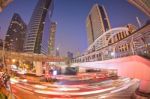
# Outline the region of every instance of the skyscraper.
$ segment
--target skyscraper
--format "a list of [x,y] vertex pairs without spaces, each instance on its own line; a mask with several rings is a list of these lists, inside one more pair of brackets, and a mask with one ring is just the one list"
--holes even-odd
[[104,7],[105,6],[101,6],[97,4],[95,4],[92,8],[87,17],[86,22],[87,34],[88,40],[88,44],[91,45],[94,41],[95,40],[106,31],[110,29],[111,28],[108,16],[106,11]]
[[132,4],[138,8],[146,14],[146,15],[150,17],[150,0],[128,0],[128,2]]
[[56,22],[52,22],[50,28],[50,34],[49,41],[49,45],[48,52],[49,50],[49,55],[53,54],[55,45],[55,39],[56,27],[57,23]]
[[73,53],[69,51],[67,52],[67,56],[69,59],[73,59]]
[[23,46],[24,44],[26,31],[27,27],[23,20],[21,18],[19,14],[15,13],[14,14],[12,18],[9,26],[7,32],[5,39],[5,42],[7,50],[15,51],[18,52],[23,52]]
[[28,34],[26,35],[26,39],[24,49],[25,52],[35,53],[42,54],[48,54],[48,47],[50,30],[49,28],[51,23],[50,20],[51,17],[53,12],[53,0],[39,0],[37,3],[37,4],[34,10],[28,26]]
[[60,56],[59,49],[60,48],[56,48],[56,55],[54,56]]

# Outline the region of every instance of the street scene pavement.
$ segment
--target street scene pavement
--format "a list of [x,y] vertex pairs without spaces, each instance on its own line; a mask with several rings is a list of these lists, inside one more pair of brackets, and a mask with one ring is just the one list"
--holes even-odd
[[[90,74],[86,74],[86,77],[79,75],[81,76],[73,75],[75,76],[61,75],[55,76],[55,80],[57,78],[58,80],[54,82],[52,82],[38,81],[42,78],[40,77],[36,77],[27,76],[23,78],[15,77],[11,78],[11,83],[12,91],[17,99],[55,99],[59,98],[66,99],[99,99],[100,97],[103,98],[103,97],[107,99],[107,97],[110,99],[110,97],[115,97],[114,99],[117,97],[120,99],[120,95],[122,97],[126,97],[123,99],[130,99],[131,95],[134,94],[135,88],[137,88],[138,82],[140,82],[136,79],[134,79],[119,77],[109,77],[99,76],[100,73],[88,73]],[[92,76],[94,75],[99,75],[97,76]],[[120,93],[120,94],[118,93],[119,91]],[[129,90],[131,91],[126,91]],[[127,93],[129,94],[124,94]]]

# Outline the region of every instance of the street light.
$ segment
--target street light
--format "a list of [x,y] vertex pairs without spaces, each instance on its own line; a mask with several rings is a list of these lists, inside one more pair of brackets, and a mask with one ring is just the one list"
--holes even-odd
[[115,52],[111,52],[111,56],[114,57],[115,57]]
[[16,61],[16,59],[12,59],[12,62],[15,63]]

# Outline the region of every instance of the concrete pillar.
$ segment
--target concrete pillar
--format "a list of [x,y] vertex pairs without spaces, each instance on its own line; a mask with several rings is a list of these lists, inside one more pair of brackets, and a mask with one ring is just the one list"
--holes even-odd
[[150,81],[147,81],[141,80],[139,87],[136,91],[135,93],[136,99],[150,99]]
[[43,72],[42,62],[39,62],[37,61],[32,63],[34,64],[36,71],[36,76],[42,76]]
[[102,53],[101,52],[101,56],[102,62],[104,59],[104,57]]

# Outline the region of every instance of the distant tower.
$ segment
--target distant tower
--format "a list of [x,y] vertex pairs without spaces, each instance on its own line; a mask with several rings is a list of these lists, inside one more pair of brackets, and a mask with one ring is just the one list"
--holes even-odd
[[68,51],[67,53],[67,57],[70,59],[73,59],[73,53]]
[[136,19],[138,23],[139,28],[143,27],[142,26],[142,25],[138,17],[136,17]]
[[105,32],[111,28],[109,19],[106,11],[104,7],[105,6],[101,6],[97,4],[95,4],[92,8],[87,17],[86,22],[87,34],[88,40],[88,44],[90,45],[100,36]]
[[28,26],[28,33],[26,37],[26,43],[25,41],[24,51],[27,52],[41,54],[48,54],[49,37],[50,31],[49,27],[51,23],[50,19],[52,15],[53,9],[53,0],[38,0],[38,2],[34,10]]
[[128,0],[128,2],[132,4],[138,8],[148,16],[150,17],[150,0]]
[[60,56],[59,49],[58,47],[56,50],[56,56]]
[[79,49],[80,48],[78,48],[75,54],[75,57],[77,57],[81,55],[81,53]]
[[48,49],[49,55],[52,55],[54,50],[55,44],[55,39],[56,27],[57,23],[56,22],[52,22],[50,27],[50,31],[49,42],[49,48]]
[[14,14],[12,18],[9,26],[7,32],[5,39],[5,42],[7,50],[15,51],[18,52],[23,52],[23,46],[24,44],[26,31],[27,27],[23,20],[21,18],[19,14],[15,13]]

